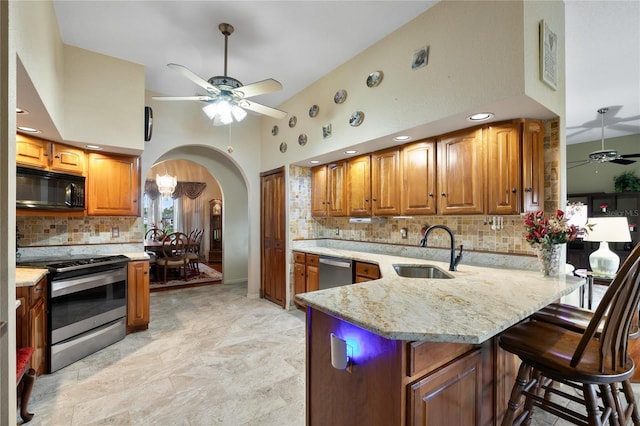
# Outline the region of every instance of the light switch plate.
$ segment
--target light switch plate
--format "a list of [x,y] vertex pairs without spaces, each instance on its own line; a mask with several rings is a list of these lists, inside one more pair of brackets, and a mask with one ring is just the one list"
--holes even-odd
[[118,238],[119,236],[119,228],[117,227],[112,227],[111,232],[111,236],[114,238]]

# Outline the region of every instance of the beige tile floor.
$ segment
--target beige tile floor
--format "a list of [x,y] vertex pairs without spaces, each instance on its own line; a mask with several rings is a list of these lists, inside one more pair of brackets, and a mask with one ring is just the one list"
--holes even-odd
[[[29,425],[230,425],[293,426],[304,425],[304,353],[305,339],[304,314],[298,310],[286,311],[268,301],[246,299],[246,285],[235,284],[183,289],[151,294],[151,321],[149,330],[129,335],[125,339],[55,373],[37,378],[29,409],[36,414]],[[541,412],[534,414],[533,426],[564,425],[568,423]]]

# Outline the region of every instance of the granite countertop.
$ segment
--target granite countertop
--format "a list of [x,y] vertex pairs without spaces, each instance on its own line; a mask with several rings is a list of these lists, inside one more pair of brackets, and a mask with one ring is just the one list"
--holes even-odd
[[[16,269],[16,287],[31,286],[37,284],[40,279],[48,274],[48,269],[44,268],[18,267]],[[148,254],[141,252],[133,252],[129,253],[122,253],[132,261],[144,260],[148,260],[149,258]]]
[[538,271],[505,269],[465,265],[464,260],[458,266],[458,271],[449,273],[453,275],[454,279],[437,279],[403,278],[396,274],[392,264],[430,264],[448,272],[448,262],[370,253],[323,247],[306,247],[300,251],[345,258],[379,264],[382,279],[295,295],[311,307],[332,315],[389,339],[479,344],[493,337],[547,305],[572,292],[585,283],[583,278],[566,275],[555,277],[545,277]]

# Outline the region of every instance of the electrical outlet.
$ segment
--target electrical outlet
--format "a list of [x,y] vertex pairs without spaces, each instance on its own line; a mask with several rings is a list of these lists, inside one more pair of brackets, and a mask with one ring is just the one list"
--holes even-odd
[[401,228],[400,232],[401,234],[401,238],[403,239],[407,239],[408,237],[408,229],[406,228]]
[[336,227],[335,230],[335,235],[339,235],[340,228],[338,227]]
[[112,239],[113,238],[118,238],[119,236],[119,228],[117,227],[112,227],[111,232]]

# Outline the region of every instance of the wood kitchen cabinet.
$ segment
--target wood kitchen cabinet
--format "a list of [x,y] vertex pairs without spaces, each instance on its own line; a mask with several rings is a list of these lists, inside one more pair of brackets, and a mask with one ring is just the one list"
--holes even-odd
[[127,273],[127,334],[148,329],[150,317],[149,262],[148,260],[129,262]]
[[401,211],[401,183],[402,181],[400,159],[400,149],[397,147],[392,149],[376,152],[371,155],[371,211],[373,215],[398,215]]
[[402,156],[402,187],[401,194],[402,202],[401,214],[406,215],[427,215],[436,213],[437,200],[436,193],[436,142],[427,140],[408,144],[402,147],[401,158]]
[[85,159],[86,155],[83,150],[65,145],[27,136],[20,134],[16,134],[16,164],[23,166],[65,173],[81,175],[85,175]]
[[[295,294],[318,290],[319,288],[319,255],[295,251],[293,252],[294,266],[293,285]],[[304,305],[296,300],[293,301],[299,308],[305,308]]]
[[526,212],[533,211],[544,210],[544,129],[541,121],[525,119],[521,121],[522,155],[522,210]]
[[372,212],[371,203],[371,155],[365,155],[348,160],[347,165],[348,197],[348,216],[370,216]]
[[31,365],[38,375],[46,373],[48,369],[47,352],[47,279],[44,277],[33,286],[26,286],[16,287],[16,299],[21,301],[21,305],[16,311],[16,347],[34,347],[34,352],[31,359]]
[[346,201],[347,193],[346,161],[339,161],[329,164],[315,167],[311,169],[312,177],[311,176],[312,183],[311,212],[314,217],[332,216],[337,217],[347,215],[347,205]]
[[511,122],[489,125],[487,131],[486,152],[487,162],[486,175],[487,213],[504,215],[517,214],[521,211],[521,176],[522,162],[519,124]]
[[484,172],[485,168],[483,134],[483,128],[473,128],[456,132],[446,135],[438,141],[437,148],[438,156],[437,160],[439,197],[438,202],[438,214],[484,214]]
[[354,282],[357,283],[375,280],[380,278],[380,273],[379,266],[375,264],[365,262],[355,261],[355,273]]
[[[307,406],[306,424],[310,426],[333,424],[412,425],[445,426],[454,425],[489,425],[500,424],[518,366],[514,359],[498,351],[497,336],[481,344],[402,341],[387,339],[312,308],[308,313],[307,328]],[[349,371],[334,369],[331,364],[331,349],[329,335],[344,333],[359,342],[367,342],[360,355],[354,355],[353,366]]]
[[89,153],[89,160],[87,186],[87,215],[140,216],[140,161],[139,157],[114,155],[109,154]]

